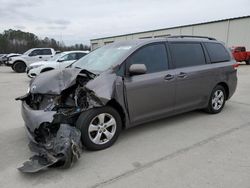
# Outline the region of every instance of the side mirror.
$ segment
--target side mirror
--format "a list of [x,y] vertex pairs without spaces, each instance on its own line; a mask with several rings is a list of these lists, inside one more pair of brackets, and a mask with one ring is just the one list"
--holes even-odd
[[57,62],[64,62],[62,61],[64,60],[61,59],[57,60]]
[[138,75],[145,74],[147,72],[147,68],[146,68],[145,64],[132,64],[129,68],[129,74],[132,75]]

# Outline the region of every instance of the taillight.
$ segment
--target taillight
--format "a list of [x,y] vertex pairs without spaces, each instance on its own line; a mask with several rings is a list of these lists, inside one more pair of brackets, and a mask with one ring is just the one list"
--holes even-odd
[[238,63],[234,63],[236,64],[233,64],[233,68],[236,69],[237,69],[238,66],[239,68],[239,64]]

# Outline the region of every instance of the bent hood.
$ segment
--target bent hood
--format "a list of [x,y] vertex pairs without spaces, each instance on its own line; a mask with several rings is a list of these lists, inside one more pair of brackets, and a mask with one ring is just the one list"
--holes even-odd
[[76,78],[79,74],[82,71],[79,69],[75,69],[67,68],[69,69],[57,70],[52,70],[39,75],[31,81],[30,86],[30,91],[31,93],[48,94],[59,94],[64,90],[68,88],[76,83]]
[[49,94],[53,94],[60,95],[62,91],[76,84],[78,76],[82,76],[88,78],[89,81],[86,83],[85,88],[93,92],[94,92],[95,96],[99,98],[102,102],[104,104],[110,100],[114,96],[118,96],[122,94],[121,79],[116,86],[115,82],[116,83],[117,78],[118,79],[115,73],[111,71],[106,71],[97,76],[97,74],[88,71],[83,69],[84,70],[73,68],[68,68],[61,70],[55,70],[49,71],[39,75],[33,80],[31,81],[30,88],[30,93]]

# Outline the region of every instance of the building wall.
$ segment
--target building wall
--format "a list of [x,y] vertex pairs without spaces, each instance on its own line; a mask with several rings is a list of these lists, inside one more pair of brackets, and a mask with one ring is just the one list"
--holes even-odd
[[124,35],[91,40],[91,46],[93,50],[106,44],[117,41],[128,40],[143,38],[149,38],[164,37],[170,35],[190,35],[207,36],[216,38],[216,39],[224,42],[228,47],[235,46],[246,46],[246,48],[250,50],[250,16],[245,17],[229,19],[220,21],[184,26],[177,27],[145,32],[135,33]]

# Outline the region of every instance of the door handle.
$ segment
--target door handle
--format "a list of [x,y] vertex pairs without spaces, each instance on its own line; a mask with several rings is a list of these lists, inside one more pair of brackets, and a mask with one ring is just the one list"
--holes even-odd
[[41,59],[42,59],[42,56],[38,57]]
[[174,79],[174,75],[169,74],[165,76],[164,79],[165,80],[170,80]]
[[187,77],[187,73],[181,72],[180,72],[178,76],[180,78],[186,78]]

